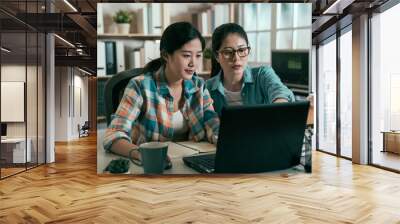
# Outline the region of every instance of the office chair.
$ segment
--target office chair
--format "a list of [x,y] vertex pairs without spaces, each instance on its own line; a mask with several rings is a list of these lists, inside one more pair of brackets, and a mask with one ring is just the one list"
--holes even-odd
[[89,135],[89,130],[90,128],[89,121],[85,121],[85,122],[81,127],[79,123],[78,125],[78,132],[79,138],[84,137],[90,136]]
[[119,73],[115,75],[106,82],[105,87],[104,94],[104,98],[106,117],[107,124],[108,126],[111,121],[111,115],[115,112],[118,107],[123,95],[125,88],[131,79],[136,76],[143,74],[143,68],[136,68],[128,70]]

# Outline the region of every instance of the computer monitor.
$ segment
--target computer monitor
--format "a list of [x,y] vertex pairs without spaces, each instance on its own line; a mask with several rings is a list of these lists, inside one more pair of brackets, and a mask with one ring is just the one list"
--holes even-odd
[[1,123],[1,135],[2,137],[6,137],[7,135],[7,124],[5,123]]
[[304,89],[308,89],[309,81],[309,51],[284,51],[278,50],[280,51],[272,51],[271,57],[272,63],[272,67],[280,78],[282,82],[283,82],[290,87],[295,87]]

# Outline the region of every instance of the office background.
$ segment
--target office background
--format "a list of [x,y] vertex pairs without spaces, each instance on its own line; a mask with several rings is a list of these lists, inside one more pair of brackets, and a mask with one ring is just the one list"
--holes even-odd
[[[21,22],[16,21],[13,23],[1,23],[0,41],[1,45],[0,68],[1,96],[1,114],[2,138],[0,146],[0,177],[2,177],[29,169],[45,163],[45,74],[45,36],[42,32],[34,27],[25,24]],[[6,19],[13,19],[10,15],[1,10],[1,17],[3,21]],[[32,13],[36,12],[36,8],[20,5]]]
[[354,161],[371,164],[375,166],[392,170],[400,170],[399,150],[400,110],[400,102],[396,97],[400,95],[399,80],[399,68],[396,62],[396,54],[400,50],[397,41],[400,35],[393,27],[400,18],[399,14],[400,6],[396,4],[392,7],[383,7],[369,11],[369,18],[361,16],[353,21],[347,17],[343,17],[340,25],[336,31],[325,31],[313,39],[313,48],[312,52],[316,68],[313,79],[317,81],[316,102],[317,107],[316,148],[321,151]]
[[[6,172],[4,167],[0,168],[0,222],[11,223],[38,222],[136,222],[140,223],[153,222],[179,223],[184,222],[214,222],[231,223],[272,222],[377,223],[396,223],[400,220],[399,187],[400,158],[398,150],[399,136],[395,122],[397,107],[397,58],[399,34],[396,29],[400,13],[399,0],[369,0],[363,1],[329,0],[306,1],[312,3],[312,86],[316,88],[316,135],[322,135],[325,129],[336,135],[331,138],[326,136],[320,138],[334,142],[329,155],[326,148],[320,147],[313,151],[313,174],[268,176],[248,175],[216,178],[202,177],[175,178],[117,177],[105,178],[96,174],[96,97],[91,101],[91,95],[96,95],[96,77],[89,77],[88,88],[88,101],[89,121],[95,121],[90,126],[94,130],[87,137],[54,143],[55,133],[55,107],[60,104],[56,97],[55,66],[79,68],[73,73],[82,75],[96,74],[96,28],[97,12],[96,3],[115,2],[115,0],[0,0],[0,37],[8,32],[15,33],[15,38],[5,43],[0,40],[1,53],[0,66],[9,66],[4,61],[10,56],[9,52],[25,52],[30,44],[25,42],[26,30],[31,26],[44,36],[43,44],[38,50],[44,49],[45,54],[42,73],[45,80],[44,96],[37,99],[45,104],[45,120],[38,119],[38,123],[45,126],[46,164],[32,169],[31,165],[17,169],[24,172]],[[351,112],[351,135],[344,136],[342,119]],[[342,156],[344,138],[351,139],[351,158]],[[73,96],[63,91],[62,102],[71,102],[63,116],[73,109]],[[26,65],[26,54],[22,54],[21,74],[31,74]],[[321,114],[329,111],[335,124],[331,125]],[[336,82],[327,89],[326,76],[333,78]],[[319,94],[333,95],[333,98],[318,98]],[[24,113],[31,110],[24,101]],[[25,120],[22,124],[29,127],[29,118]],[[351,86],[343,81],[351,79]],[[21,81],[27,83],[32,77]],[[17,39],[22,34],[22,43]],[[386,160],[378,159],[387,156]]]
[[[180,21],[191,22],[202,34],[206,40],[206,47],[211,49],[211,39],[212,31],[219,25],[230,22],[238,23],[244,28],[248,35],[251,52],[249,56],[249,66],[260,66],[265,65],[272,66],[281,79],[295,94],[298,99],[304,100],[312,90],[311,79],[311,3],[278,3],[274,4],[266,3],[189,3],[185,4],[179,3],[98,3],[97,8],[97,30],[98,34],[97,47],[97,111],[98,131],[104,130],[106,126],[106,104],[111,104],[105,101],[105,85],[112,77],[126,70],[142,67],[151,60],[159,57],[159,42],[162,32],[169,24]],[[121,10],[125,10],[132,15],[133,20],[124,34],[112,18]],[[209,58],[203,57],[203,63],[199,67],[197,74],[205,79],[209,78],[211,67],[211,62]],[[103,141],[100,137],[98,141]],[[103,150],[100,146],[99,150]]]
[[[159,41],[163,29],[171,23],[179,21],[187,21],[193,23],[203,35],[207,42],[207,48],[211,48],[211,38],[212,30],[218,25],[229,22],[235,22],[243,26],[248,35],[250,44],[252,48],[249,57],[249,66],[272,65],[273,54],[277,62],[273,67],[284,82],[299,96],[305,97],[312,91],[311,78],[311,23],[311,3],[289,3],[285,4],[251,3],[242,4],[232,3],[205,4],[195,3],[182,4],[164,3],[140,3],[136,4],[122,3],[103,3],[98,5],[97,17],[98,27],[97,55],[98,99],[98,121],[103,122],[105,113],[103,99],[105,82],[118,72],[143,66],[152,59],[159,57]],[[121,9],[127,10],[133,15],[134,19],[130,26],[129,33],[122,34],[118,31],[117,26],[111,19]],[[207,79],[211,69],[211,60],[205,57],[197,74]],[[295,69],[289,70],[287,64],[280,65],[279,61],[289,61],[294,57],[293,64]]]

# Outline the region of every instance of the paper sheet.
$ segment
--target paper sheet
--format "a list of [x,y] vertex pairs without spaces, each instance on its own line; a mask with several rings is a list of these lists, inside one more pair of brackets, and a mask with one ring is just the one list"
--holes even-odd
[[200,153],[211,152],[215,152],[216,150],[216,145],[206,142],[197,142],[189,141],[185,141],[183,142],[179,142],[175,143],[185,147],[195,150]]
[[192,149],[178,144],[173,142],[167,142],[168,144],[168,154],[170,157],[171,158],[182,158],[182,157],[191,155],[196,154],[199,152]]

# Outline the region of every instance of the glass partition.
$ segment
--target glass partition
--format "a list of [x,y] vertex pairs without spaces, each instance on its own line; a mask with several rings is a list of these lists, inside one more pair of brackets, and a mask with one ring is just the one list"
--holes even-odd
[[317,96],[318,103],[318,149],[324,151],[331,153],[336,154],[336,135],[337,131],[336,130],[336,81],[336,38],[332,36],[332,40],[325,44],[319,46],[318,51],[318,75],[319,79]]
[[[1,123],[6,126],[6,133],[2,134],[1,146],[1,178],[6,177],[22,171],[26,170],[26,162],[30,155],[26,148],[27,144],[26,139],[26,95],[26,89],[27,85],[26,78],[28,68],[27,65],[28,52],[27,47],[27,36],[26,27],[24,24],[17,22],[10,23],[2,22],[1,33],[1,100],[1,104],[0,108],[1,112]],[[13,21],[12,17],[0,12],[2,20],[6,18]],[[24,2],[19,6],[24,9]]]
[[372,60],[371,87],[371,123],[372,151],[371,160],[372,164],[395,170],[400,171],[400,102],[399,98],[400,94],[400,69],[398,59],[398,54],[400,51],[400,46],[398,43],[400,36],[399,32],[393,27],[397,27],[400,20],[400,6],[399,4],[384,12],[373,16],[371,20],[372,24],[372,38],[372,52],[371,56]]
[[0,148],[0,179],[27,170],[45,162],[45,70],[44,68],[46,56],[45,47],[46,42],[45,35],[35,28],[21,21],[26,19],[27,13],[39,13],[44,12],[45,8],[43,8],[45,1],[36,1],[32,2],[22,1],[7,1],[0,4],[1,8],[13,9],[14,13],[9,14],[0,11],[0,34],[1,56],[0,58],[1,104],[0,108],[1,112],[2,136]]
[[340,149],[341,155],[348,158],[352,158],[352,34],[351,30],[343,34],[340,38],[340,123],[341,121],[340,128]]

